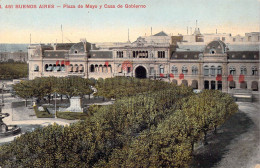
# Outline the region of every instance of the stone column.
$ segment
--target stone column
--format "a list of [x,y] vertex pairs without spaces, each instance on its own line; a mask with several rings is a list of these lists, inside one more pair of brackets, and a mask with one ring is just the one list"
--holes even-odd
[[200,90],[204,89],[204,85],[203,72],[203,63],[201,62],[199,62],[198,73],[199,78],[198,83],[198,89]]
[[223,67],[222,71],[223,69],[222,74],[222,91],[227,93],[228,91],[228,83],[227,79],[228,75],[228,66],[226,62],[224,64],[223,62]]

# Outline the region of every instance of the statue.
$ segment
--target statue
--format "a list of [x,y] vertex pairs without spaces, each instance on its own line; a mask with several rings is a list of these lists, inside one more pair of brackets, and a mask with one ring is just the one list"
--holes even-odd
[[2,113],[2,108],[0,108],[0,137],[5,137],[10,135],[14,135],[17,134],[21,132],[21,128],[15,125],[7,125],[3,122],[3,118],[7,117],[10,115],[7,113]]
[[1,109],[0,111],[0,133],[4,133],[8,131],[8,126],[4,123],[2,119],[10,115],[7,113],[1,113]]

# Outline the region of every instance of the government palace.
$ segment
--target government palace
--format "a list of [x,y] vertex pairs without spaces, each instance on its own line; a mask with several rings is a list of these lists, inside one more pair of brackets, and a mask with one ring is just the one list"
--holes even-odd
[[206,89],[212,89],[221,90],[227,92],[238,89],[246,89],[255,92],[259,90],[259,56],[260,32],[256,32],[246,33],[244,37],[239,35],[235,36],[225,33],[201,34],[199,28],[196,28],[193,34],[170,36],[163,31],[149,36],[140,36],[133,42],[128,41],[123,43],[90,43],[83,39],[78,43],[35,44],[28,47],[29,79],[33,79],[37,77],[41,77],[54,76],[58,77],[73,76],[80,76],[84,78],[108,78],[118,76],[158,79],[174,83],[178,85],[182,84],[199,90]]

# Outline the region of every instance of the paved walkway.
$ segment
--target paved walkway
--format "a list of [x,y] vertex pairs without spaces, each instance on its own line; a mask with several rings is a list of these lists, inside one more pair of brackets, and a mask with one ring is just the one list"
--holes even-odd
[[[69,125],[72,123],[77,122],[77,120],[68,120],[56,118],[42,118],[44,119],[34,117],[30,119],[27,118],[29,117],[25,115],[18,120],[18,118],[14,116],[13,117],[14,111],[11,106],[12,102],[17,101],[19,101],[19,99],[15,98],[10,98],[10,97],[5,99],[5,104],[2,108],[2,113],[8,113],[9,115],[9,116],[3,119],[3,122],[8,125],[13,125],[26,126],[30,125],[41,126],[48,126],[48,125],[56,123],[60,125]],[[17,136],[13,136],[13,137],[0,138],[0,144],[3,143],[12,141]],[[21,111],[21,114],[29,114],[32,109],[28,109],[27,107],[23,108],[18,108],[19,110],[23,109],[23,111]],[[17,112],[18,111],[14,112],[17,113]]]
[[239,111],[230,118],[218,131],[217,135],[210,135],[208,138],[209,145],[200,148],[194,152],[195,156],[193,167],[207,168],[211,167],[218,168],[255,168],[257,164],[260,164],[260,116],[260,107],[259,103],[244,103],[240,102],[242,103],[238,103],[239,107]]

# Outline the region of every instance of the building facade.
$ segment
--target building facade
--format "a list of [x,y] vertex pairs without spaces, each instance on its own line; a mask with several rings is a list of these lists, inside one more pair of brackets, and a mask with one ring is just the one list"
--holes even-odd
[[187,35],[169,36],[163,32],[158,33],[154,35],[139,37],[135,42],[117,43],[111,43],[108,45],[100,44],[93,44],[86,42],[64,44],[32,45],[28,46],[29,72],[29,79],[45,76],[56,76],[60,77],[71,76],[80,76],[86,78],[107,78],[117,76],[128,76],[142,78],[147,78],[163,80],[176,83],[178,85],[183,84],[200,90],[205,89],[216,89],[225,92],[238,88],[258,91],[259,87],[259,39],[260,33],[256,32],[252,33],[247,33],[245,37],[234,37],[229,34],[202,35],[197,28],[193,35]]

